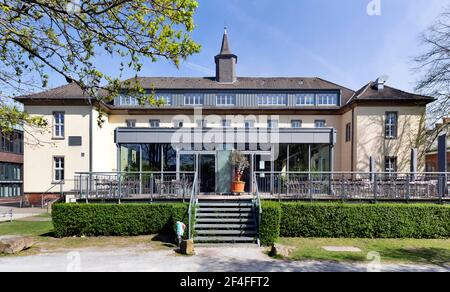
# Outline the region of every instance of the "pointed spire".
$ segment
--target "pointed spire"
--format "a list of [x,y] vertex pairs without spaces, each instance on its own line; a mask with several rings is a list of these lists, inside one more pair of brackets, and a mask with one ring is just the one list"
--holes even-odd
[[221,55],[232,54],[229,46],[227,32],[227,28],[225,25],[224,30],[224,31],[222,43],[220,54]]

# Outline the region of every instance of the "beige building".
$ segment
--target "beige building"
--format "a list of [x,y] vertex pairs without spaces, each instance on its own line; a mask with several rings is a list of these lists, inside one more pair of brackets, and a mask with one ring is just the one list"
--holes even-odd
[[[425,107],[433,98],[409,93],[387,86],[380,78],[356,91],[319,78],[257,78],[236,76],[237,56],[231,53],[225,33],[221,51],[215,58],[217,76],[201,78],[140,77],[132,81],[138,82],[150,92],[154,90],[155,98],[164,102],[161,106],[139,105],[137,97],[124,92],[112,102],[103,103],[87,95],[74,83],[32,95],[17,97],[28,113],[45,117],[50,125],[46,131],[26,129],[24,156],[24,192],[30,194],[44,192],[62,180],[64,192],[74,189],[76,172],[163,172],[198,171],[202,193],[227,193],[231,174],[228,159],[232,149],[240,149],[251,163],[243,178],[250,181],[254,172],[262,174],[297,172],[369,172],[370,156],[375,163],[375,172],[408,172],[411,164],[410,151],[418,148],[419,170],[424,170],[425,163],[422,148]],[[98,108],[105,112],[103,125],[98,125]]]

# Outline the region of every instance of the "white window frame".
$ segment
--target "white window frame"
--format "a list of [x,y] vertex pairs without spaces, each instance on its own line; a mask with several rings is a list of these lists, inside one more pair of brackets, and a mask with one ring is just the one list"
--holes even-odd
[[[302,120],[298,120],[299,119],[295,120],[291,120],[291,128],[302,128]],[[294,126],[295,123],[299,124],[297,125],[299,126]]]
[[245,129],[249,129],[254,128],[255,122],[254,120],[245,120],[244,123],[244,127]]
[[234,94],[219,93],[221,94],[216,94],[216,105],[221,106],[232,106],[236,105],[236,95]]
[[[136,126],[136,120],[134,119],[128,119],[124,122],[126,122],[126,127],[129,128],[135,128]],[[128,124],[130,123],[133,123],[133,125]]]
[[286,106],[287,104],[287,94],[283,93],[272,93],[268,94],[258,94],[258,105],[263,106]]
[[162,99],[163,101],[164,99],[164,106],[172,105],[172,95],[168,93],[156,93],[155,96],[155,100],[158,101]]
[[[301,106],[314,106],[316,102],[316,95],[313,93],[303,93],[301,94],[297,94],[296,97],[296,105]],[[309,102],[306,101],[311,101]]]
[[384,166],[384,171],[388,173],[396,173],[397,171],[397,157],[393,156],[387,156],[385,157]]
[[149,122],[149,127],[152,128],[159,128],[160,126],[160,120],[158,119],[150,119]]
[[[326,120],[320,119],[319,120],[315,120],[314,122],[314,126],[315,128],[326,128]],[[323,122],[323,126],[321,126],[319,127],[318,124],[319,122]]]
[[184,97],[184,105],[189,105],[196,106],[203,105],[204,101],[204,95],[202,94],[198,94],[194,93],[192,94],[185,94]]
[[316,95],[317,105],[320,106],[338,106],[338,94],[336,93],[319,93]]
[[386,112],[385,129],[385,139],[397,139],[398,133],[398,112]]
[[224,119],[222,120],[221,121],[221,127],[224,128],[230,128],[231,126],[231,120]]
[[279,121],[277,120],[267,120],[267,128],[270,129],[278,129],[279,127]]
[[[52,181],[55,182],[59,182],[64,181],[65,177],[65,157],[63,156],[53,156],[53,171],[52,175],[53,175]],[[57,173],[60,172],[59,174]]]
[[120,95],[119,95],[118,99],[120,107],[121,106],[136,105],[140,105],[139,104],[137,97],[132,96],[124,94]]
[[61,139],[65,137],[65,112],[59,111],[55,111],[57,112],[53,112],[53,138],[56,138]]

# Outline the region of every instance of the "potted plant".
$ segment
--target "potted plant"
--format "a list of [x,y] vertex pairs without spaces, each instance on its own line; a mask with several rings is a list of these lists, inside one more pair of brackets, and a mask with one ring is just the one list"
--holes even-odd
[[230,158],[230,162],[234,169],[234,176],[232,182],[231,188],[231,192],[236,193],[243,193],[245,188],[245,182],[241,180],[242,178],[243,172],[249,167],[249,163],[246,157],[239,151],[233,151],[231,154]]

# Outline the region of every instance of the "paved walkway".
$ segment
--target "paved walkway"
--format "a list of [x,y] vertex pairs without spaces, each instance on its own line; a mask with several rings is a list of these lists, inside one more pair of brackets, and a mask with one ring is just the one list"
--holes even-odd
[[10,221],[10,212],[12,209],[13,219],[14,220],[30,217],[39,215],[47,212],[47,209],[35,208],[22,208],[10,207],[0,206],[0,222],[6,221]]
[[444,267],[429,265],[403,265],[389,264],[378,266],[364,264],[354,264],[312,261],[284,261],[272,259],[263,253],[263,249],[255,247],[196,247],[196,256],[184,256],[176,254],[171,250],[155,250],[151,251],[140,249],[85,249],[68,252],[46,253],[30,256],[0,257],[0,272],[11,271],[128,271],[193,272],[218,272],[222,271],[229,272],[302,271],[313,271],[317,272],[328,271],[338,271],[342,272],[351,271],[363,272],[368,271],[423,271],[450,272],[450,267]]

